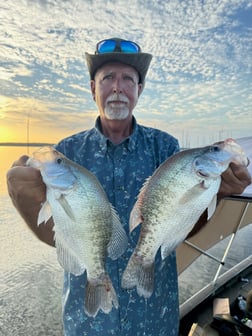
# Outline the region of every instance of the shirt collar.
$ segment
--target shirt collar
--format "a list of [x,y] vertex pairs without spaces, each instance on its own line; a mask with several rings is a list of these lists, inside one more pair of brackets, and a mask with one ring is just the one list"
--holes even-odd
[[[111,145],[111,141],[106,137],[103,135],[101,125],[100,117],[97,117],[95,124],[95,128],[94,128],[96,133],[97,139],[96,139],[98,142],[102,151],[106,152],[108,150],[108,146]],[[120,144],[118,145],[124,144],[129,151],[133,151],[135,148],[137,140],[138,126],[138,125],[134,116],[132,118],[132,134],[129,136]]]

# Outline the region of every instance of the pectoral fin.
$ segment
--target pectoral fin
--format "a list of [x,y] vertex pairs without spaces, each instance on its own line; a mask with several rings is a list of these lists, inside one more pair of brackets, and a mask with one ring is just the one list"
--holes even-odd
[[202,194],[203,190],[204,187],[203,187],[202,183],[198,183],[200,184],[197,184],[193,187],[185,192],[182,196],[179,201],[179,203],[183,205],[183,204],[187,204],[189,200],[195,199],[199,197]]
[[71,220],[76,221],[76,219],[73,212],[71,207],[64,196],[65,195],[62,195],[57,199],[60,204],[67,215]]

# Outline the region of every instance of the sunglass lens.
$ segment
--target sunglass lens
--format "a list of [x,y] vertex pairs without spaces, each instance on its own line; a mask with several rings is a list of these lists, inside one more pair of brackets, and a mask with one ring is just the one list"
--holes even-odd
[[106,40],[101,42],[100,42],[97,48],[98,53],[109,53],[114,51],[116,46],[116,42],[113,40]]
[[134,43],[130,41],[121,41],[120,44],[122,52],[129,53],[138,53],[140,51],[138,46]]

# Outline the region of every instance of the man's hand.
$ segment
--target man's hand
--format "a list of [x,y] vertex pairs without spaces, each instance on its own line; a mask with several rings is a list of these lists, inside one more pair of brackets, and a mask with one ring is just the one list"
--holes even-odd
[[14,162],[12,166],[7,173],[7,183],[8,191],[14,205],[27,224],[39,239],[50,245],[54,245],[54,234],[52,230],[54,224],[51,218],[46,224],[37,225],[38,214],[41,208],[41,204],[46,201],[46,187],[38,170],[34,168],[26,166],[28,156],[23,156]]
[[221,183],[220,188],[218,194],[218,199],[235,194],[240,194],[244,191],[247,186],[251,184],[251,177],[248,170],[245,166],[237,165],[233,163],[231,163],[226,171],[222,174],[221,178]]
[[[28,159],[28,156],[22,156],[21,158],[14,162],[11,169],[7,173],[7,185],[9,194],[15,206],[19,209],[19,206],[25,206],[29,204],[29,206],[40,204],[45,201],[46,197],[46,188],[42,180],[39,170],[26,166],[26,163]],[[25,203],[30,202],[27,204]]]

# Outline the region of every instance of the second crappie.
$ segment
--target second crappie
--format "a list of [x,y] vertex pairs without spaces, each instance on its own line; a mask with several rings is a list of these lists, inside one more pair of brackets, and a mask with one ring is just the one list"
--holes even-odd
[[45,222],[52,216],[54,221],[55,238],[58,260],[61,266],[67,271],[75,275],[80,275],[86,271],[87,273],[87,282],[85,292],[85,312],[90,316],[95,316],[100,308],[104,313],[109,313],[114,305],[118,309],[118,302],[117,297],[109,276],[105,269],[105,261],[107,254],[111,259],[116,259],[123,253],[127,246],[127,237],[125,232],[114,209],[109,202],[105,193],[97,178],[86,169],[71,161],[52,147],[44,147],[39,150],[28,160],[27,164],[40,170],[44,182],[47,188],[47,198],[41,209],[38,219],[38,224]]
[[192,229],[205,209],[209,208],[209,218],[215,210],[216,197],[221,181],[221,175],[228,167],[231,161],[243,165],[247,165],[248,161],[246,156],[239,145],[232,138],[225,141],[214,145],[201,148],[196,148],[182,151],[172,156],[163,163],[146,182],[141,191],[135,204],[130,216],[130,232],[139,224],[142,223],[139,239],[135,249],[122,276],[122,287],[128,289],[136,287],[138,294],[146,298],[150,297],[154,288],[154,268],[155,256],[161,246],[162,259],[166,258],[186,237]]

